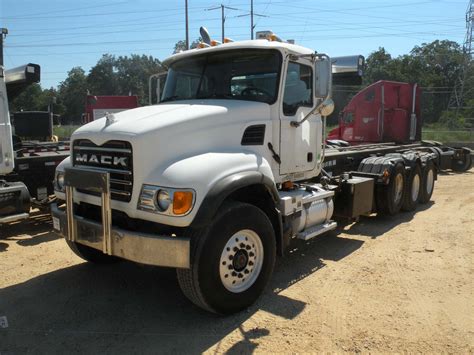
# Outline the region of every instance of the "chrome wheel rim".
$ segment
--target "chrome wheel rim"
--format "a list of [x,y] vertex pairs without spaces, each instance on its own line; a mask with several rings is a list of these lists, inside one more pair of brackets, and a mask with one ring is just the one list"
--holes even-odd
[[413,178],[411,193],[412,201],[417,201],[419,196],[420,184],[420,178],[419,174],[416,174]]
[[426,190],[428,194],[432,194],[431,193],[433,189],[434,181],[434,174],[432,169],[429,169],[428,174],[427,172],[426,185]]
[[395,196],[394,203],[397,204],[400,202],[403,194],[403,178],[402,174],[397,174],[395,178]]
[[263,263],[264,253],[263,245],[258,234],[251,230],[241,230],[230,237],[225,246],[221,255],[219,269],[221,282],[228,291],[235,293],[240,293],[245,291],[253,285],[258,277],[261,271]]

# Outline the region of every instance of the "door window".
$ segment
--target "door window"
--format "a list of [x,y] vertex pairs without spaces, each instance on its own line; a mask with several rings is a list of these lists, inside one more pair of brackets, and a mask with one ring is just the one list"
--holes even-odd
[[284,115],[289,116],[295,115],[299,107],[303,106],[306,107],[312,107],[313,103],[312,82],[312,67],[298,63],[290,62],[287,70],[283,101],[283,111]]

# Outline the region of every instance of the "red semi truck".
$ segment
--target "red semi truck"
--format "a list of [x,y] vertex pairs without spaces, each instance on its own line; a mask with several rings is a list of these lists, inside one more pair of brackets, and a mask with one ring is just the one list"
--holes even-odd
[[86,111],[83,118],[83,124],[88,123],[100,118],[104,117],[108,113],[115,113],[134,108],[137,108],[139,105],[138,100],[138,96],[134,95],[124,96],[118,96],[113,95],[107,96],[101,95],[103,96],[88,95],[86,99]]
[[[364,150],[372,146],[377,154],[382,147],[384,152],[392,146],[398,149],[404,145],[424,146],[437,155],[437,166],[439,170],[450,169],[458,171],[467,171],[472,165],[472,151],[467,148],[456,148],[448,147],[440,143],[431,141],[422,141],[421,127],[423,122],[421,112],[421,88],[415,83],[408,83],[389,81],[378,81],[358,92],[342,110],[339,117],[339,126],[328,133],[327,142],[330,147],[343,152]],[[330,160],[331,154],[329,153],[326,158]]]

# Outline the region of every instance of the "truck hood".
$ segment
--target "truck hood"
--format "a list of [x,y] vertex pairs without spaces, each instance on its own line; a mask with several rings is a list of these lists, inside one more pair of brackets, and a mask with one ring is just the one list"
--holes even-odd
[[141,140],[143,136],[153,135],[168,136],[172,133],[196,132],[217,127],[222,130],[230,126],[241,126],[250,121],[263,120],[270,120],[270,108],[268,104],[256,102],[231,100],[190,100],[188,101],[181,101],[137,108],[113,114],[112,120],[108,120],[104,117],[81,127],[73,134],[72,139],[87,138],[99,146],[111,139],[120,139],[132,141]]

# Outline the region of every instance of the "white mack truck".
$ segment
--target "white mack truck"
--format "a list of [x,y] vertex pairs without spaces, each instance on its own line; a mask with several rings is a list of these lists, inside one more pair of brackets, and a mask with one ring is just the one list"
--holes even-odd
[[[67,243],[77,255],[93,263],[108,263],[123,259],[151,265],[176,268],[180,286],[187,297],[198,306],[212,312],[227,314],[239,311],[251,305],[260,295],[271,277],[277,255],[283,255],[293,237],[306,240],[336,228],[334,216],[352,219],[373,212],[394,214],[401,210],[413,210],[415,205],[430,200],[436,177],[436,163],[431,152],[415,145],[382,145],[365,149],[359,147],[355,156],[332,148],[333,163],[327,161],[328,148],[324,141],[325,117],[332,112],[331,89],[332,78],[361,74],[363,58],[332,60],[327,55],[281,40],[270,32],[263,32],[257,40],[221,43],[207,39],[197,48],[173,55],[164,62],[168,70],[165,85],[159,96],[158,104],[107,115],[78,129],[71,138],[71,155],[57,167],[55,184],[58,203],[52,206],[53,227],[65,237]],[[342,158],[348,162],[340,173],[325,173],[323,165],[339,164]]]

